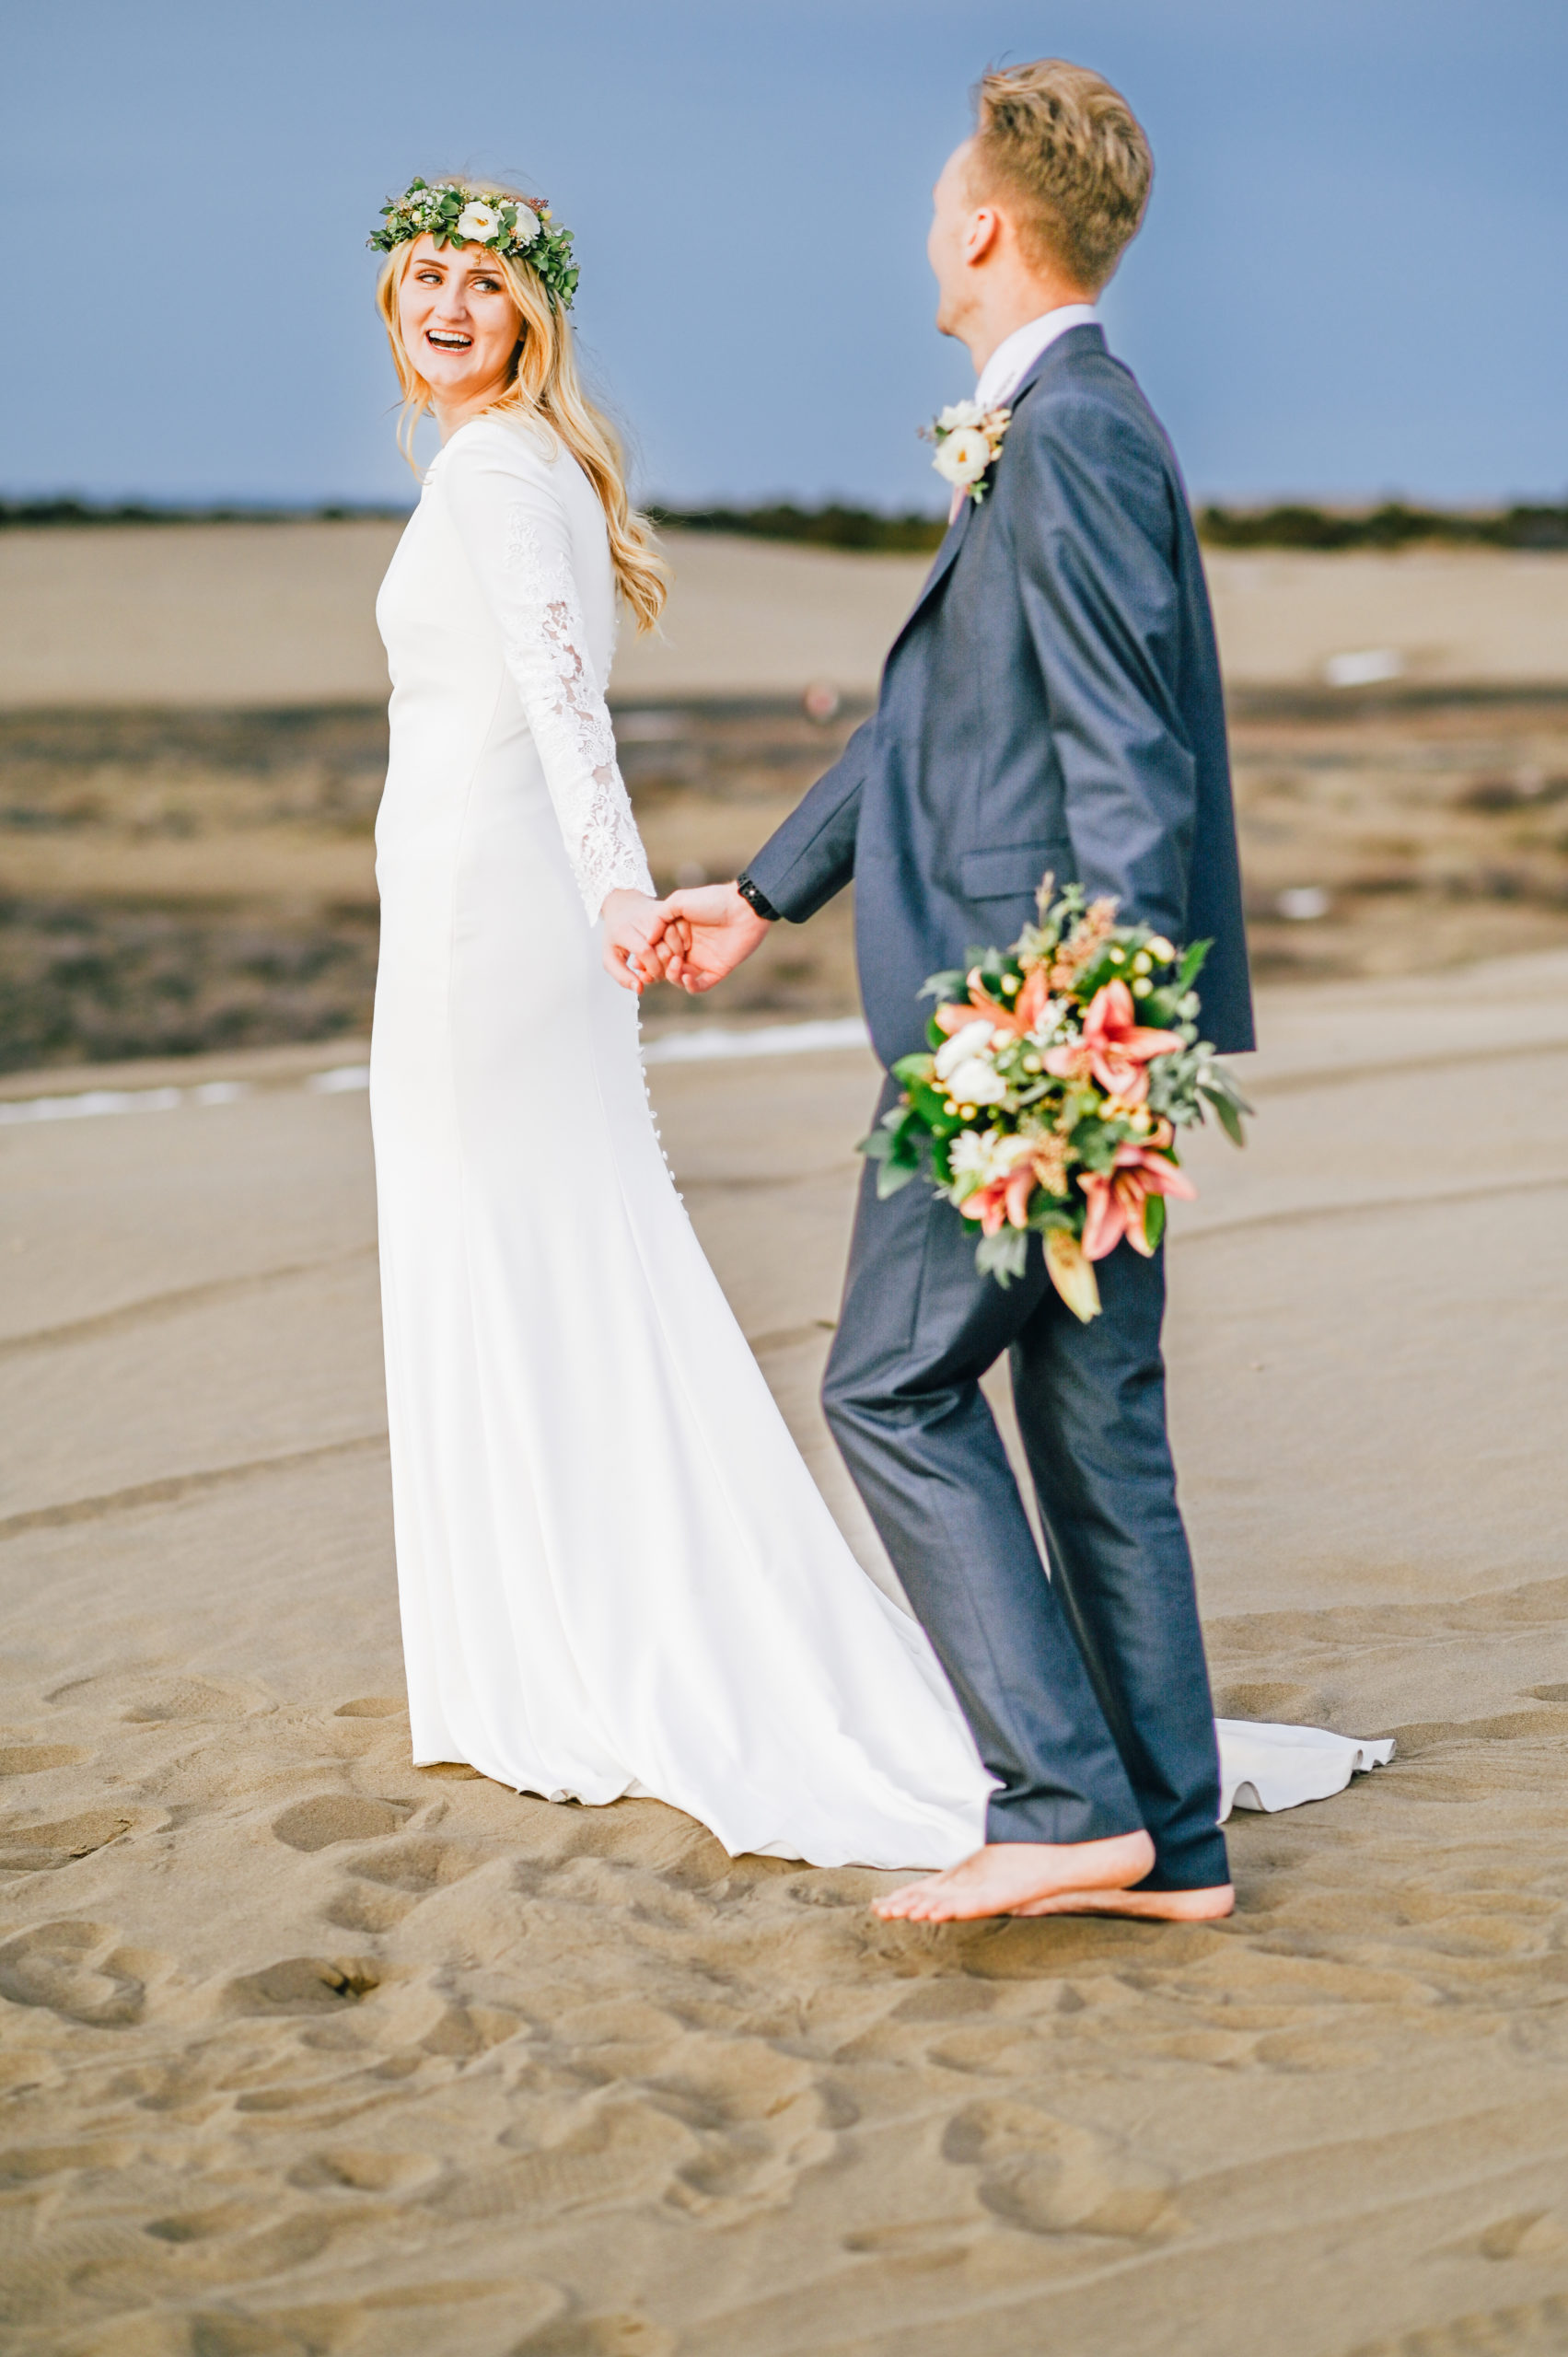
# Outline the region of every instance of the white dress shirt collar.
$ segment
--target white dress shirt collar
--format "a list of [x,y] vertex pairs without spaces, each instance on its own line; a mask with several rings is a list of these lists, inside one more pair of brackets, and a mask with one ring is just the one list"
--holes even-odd
[[983,412],[1005,404],[1040,354],[1062,335],[1079,326],[1098,323],[1094,305],[1075,303],[1059,307],[1028,322],[1008,335],[991,355],[980,376],[975,397]]

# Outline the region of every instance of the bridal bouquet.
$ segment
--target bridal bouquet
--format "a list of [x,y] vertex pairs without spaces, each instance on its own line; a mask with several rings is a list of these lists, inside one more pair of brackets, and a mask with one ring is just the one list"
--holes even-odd
[[877,1193],[886,1198],[924,1169],[978,1238],[976,1266],[1004,1285],[1024,1273],[1029,1232],[1041,1233],[1047,1271],[1061,1296],[1085,1323],[1101,1307],[1094,1265],[1123,1241],[1150,1257],[1162,1237],[1167,1198],[1197,1192],[1178,1166],[1177,1133],[1214,1113],[1235,1144],[1244,1144],[1241,1116],[1251,1110],[1198,1029],[1200,1001],[1193,987],[1210,945],[1200,942],[1181,954],[1148,927],[1116,924],[1114,900],[1086,900],[1081,886],[1069,885],[1053,902],[1050,875],[1039,891],[1039,919],[1007,952],[985,951],[968,969],[931,976],[921,993],[936,999],[927,1051],[904,1057],[892,1068],[904,1097],[859,1149],[878,1163]]

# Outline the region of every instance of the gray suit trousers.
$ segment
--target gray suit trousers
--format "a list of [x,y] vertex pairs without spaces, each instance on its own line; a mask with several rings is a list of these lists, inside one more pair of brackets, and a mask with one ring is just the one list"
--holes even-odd
[[[922,1178],[879,1202],[870,1165],[863,1182],[841,1320],[825,1378],[822,1400],[834,1435],[999,1787],[989,1803],[990,1840],[1077,1842],[1147,1829],[1157,1852],[1146,1888],[1209,1887],[1228,1880],[1210,1688],[1167,1429],[1161,1335],[1165,1294],[1163,1255],[1146,1261],[1124,1244],[1098,1266],[1103,1315],[1083,1327],[1053,1292],[1036,1238],[1026,1277],[1005,1289],[974,1269],[974,1238]],[[1014,1396],[1050,1553],[1049,1579],[979,1378],[1005,1350],[1010,1353]],[[878,1112],[898,1099],[890,1081]]]

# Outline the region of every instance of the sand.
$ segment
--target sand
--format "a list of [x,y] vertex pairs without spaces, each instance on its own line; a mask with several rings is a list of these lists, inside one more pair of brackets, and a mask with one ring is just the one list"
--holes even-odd
[[[1214,1929],[1016,1923],[940,1930],[877,1926],[864,1904],[885,1877],[727,1858],[697,1826],[656,1804],[551,1808],[462,1773],[410,1768],[392,1576],[365,1096],[306,1084],[351,1048],[129,1067],[103,1082],[185,1091],[173,1110],[0,1127],[0,1392],[7,1440],[0,1523],[7,1640],[0,1697],[0,2082],[5,2089],[0,2343],[36,2357],[1016,2357],[1121,2350],[1144,2357],[1527,2357],[1568,2346],[1568,1675],[1560,1359],[1568,1279],[1560,1230],[1568,1164],[1568,958],[1560,953],[1429,980],[1302,989],[1268,1000],[1251,1148],[1206,1142],[1171,1250],[1174,1416],[1222,1706],[1400,1737],[1398,1763],[1326,1804],[1234,1826],[1239,1914]],[[815,1408],[872,1068],[854,1052],[655,1068],[665,1133],[702,1237],[846,1529],[871,1551]],[[0,1107],[46,1086],[14,1074]]]
[[[374,597],[401,530],[396,522],[362,521],[21,529],[0,533],[0,710],[69,705],[287,705],[383,700],[386,667],[373,619]],[[1208,552],[1206,558],[1227,679],[1233,689],[1322,684],[1334,657],[1384,655],[1407,686],[1568,682],[1568,558],[1554,553],[1413,551],[1398,555]],[[613,681],[619,699],[798,693],[819,679],[850,695],[873,693],[886,651],[928,569],[925,559],[832,552],[715,536],[670,533],[676,587],[657,637],[623,636]]]
[[[885,1878],[728,1859],[702,1829],[654,1803],[561,1810],[409,1761],[388,1504],[362,1023],[382,660],[368,610],[398,528],[369,522],[0,535],[1,869],[19,1009],[88,1048],[343,1029],[341,1040],[0,1077],[0,2348],[22,2357],[1527,2357],[1568,2348],[1568,1927],[1562,1206],[1567,1174],[1567,561],[1560,557],[1210,555],[1234,707],[1251,926],[1269,989],[1253,1145],[1204,1142],[1171,1249],[1173,1411],[1222,1709],[1400,1736],[1398,1763],[1325,1805],[1233,1828],[1240,1912],[1213,1930],[1025,1923],[935,1932],[877,1926],[864,1904]],[[731,872],[833,749],[925,567],[688,536],[664,638],[623,647],[616,680],[628,772],[659,875]],[[665,1132],[701,1235],[834,1510],[874,1576],[893,1584],[817,1410],[873,1070],[857,1051],[653,1067]],[[845,907],[836,906],[702,1006],[651,1004],[649,1031],[842,1012],[853,1002]],[[138,1109],[88,1120],[17,1120],[28,1100],[100,1086]],[[797,716],[812,678],[850,700],[827,731]],[[1341,691],[1328,668],[1350,654],[1386,677]]]

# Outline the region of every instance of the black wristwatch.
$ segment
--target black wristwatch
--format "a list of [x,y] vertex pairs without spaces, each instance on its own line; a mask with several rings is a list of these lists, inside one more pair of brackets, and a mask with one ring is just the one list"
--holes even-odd
[[737,890],[760,918],[768,923],[780,922],[780,913],[748,876],[743,873],[737,880]]

